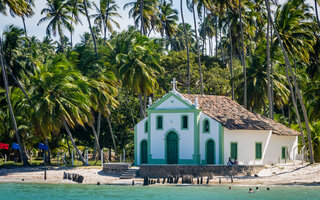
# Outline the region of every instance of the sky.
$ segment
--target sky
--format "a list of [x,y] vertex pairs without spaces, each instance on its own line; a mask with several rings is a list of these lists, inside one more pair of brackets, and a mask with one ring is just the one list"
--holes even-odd
[[[26,18],[26,23],[28,36],[34,35],[41,40],[45,37],[46,33],[46,27],[48,22],[41,24],[38,27],[37,24],[44,15],[41,15],[41,11],[46,5],[46,0],[35,0],[35,6],[34,10],[35,14],[30,19]],[[123,10],[123,6],[127,3],[135,0],[115,0],[119,7],[119,12],[122,18],[117,19],[120,25],[120,30],[125,30],[128,26],[134,24],[134,20],[128,16],[129,9]],[[13,24],[17,26],[23,27],[22,19],[18,17],[13,17],[9,14],[6,16],[0,14],[0,34],[2,35],[3,30],[9,25]],[[89,32],[88,24],[87,20],[85,16],[81,16],[81,20],[82,24],[76,25],[73,38],[74,43],[77,43],[81,41],[80,35],[81,35],[85,32]],[[190,23],[193,27],[193,19],[192,14],[188,9],[187,11],[186,5],[183,5],[184,9],[185,22]],[[179,11],[180,11],[180,0],[173,0],[173,7]],[[313,0],[306,0],[313,8],[314,5]],[[89,14],[94,14],[96,11],[93,9],[89,10]],[[279,0],[280,5],[281,4],[287,1],[285,0]],[[68,31],[64,31],[67,37],[70,37]],[[98,5],[99,0],[92,0]],[[57,34],[56,38],[52,36],[52,37],[57,40],[59,39]],[[179,13],[179,21],[181,21],[180,12]],[[116,29],[115,29],[115,30],[120,31]]]

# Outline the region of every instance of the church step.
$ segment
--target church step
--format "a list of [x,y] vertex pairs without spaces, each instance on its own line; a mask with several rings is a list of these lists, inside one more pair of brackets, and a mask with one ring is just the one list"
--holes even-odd
[[134,178],[138,170],[139,169],[129,169],[123,173],[120,177],[120,179],[130,179]]

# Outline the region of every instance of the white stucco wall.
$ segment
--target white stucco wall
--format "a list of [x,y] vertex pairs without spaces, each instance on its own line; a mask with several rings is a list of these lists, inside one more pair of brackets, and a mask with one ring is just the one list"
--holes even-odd
[[145,118],[138,123],[136,128],[137,130],[137,147],[136,145],[137,151],[137,163],[135,164],[140,165],[141,163],[141,141],[146,140],[148,140],[148,134],[144,132],[144,125],[148,118],[147,117]]
[[[238,142],[238,160],[239,164],[249,165],[258,164],[276,164],[280,161],[281,163],[285,161],[281,159],[281,146],[287,146],[291,158],[295,158],[298,152],[297,147],[297,136],[279,136],[271,133],[273,131],[257,130],[230,130],[224,127],[224,164],[228,163],[228,159],[230,156],[231,146],[231,142]],[[255,142],[262,142],[262,159],[255,160]]]
[[[219,123],[214,120],[207,115],[201,112],[200,115],[200,125],[199,129],[200,139],[200,154],[201,154],[200,158],[200,162],[201,164],[203,160],[206,160],[206,142],[209,140],[207,139],[211,139],[214,141],[215,147],[215,157],[214,155],[215,160],[215,164],[219,164]],[[209,120],[209,126],[210,130],[209,133],[205,133],[203,132],[204,120],[207,119]]]
[[162,102],[159,106],[156,107],[156,109],[190,109],[189,107],[173,96],[169,97],[166,101]]
[[[151,127],[150,129],[151,133],[150,138],[151,142],[150,153],[152,155],[152,159],[165,159],[165,137],[168,132],[173,131],[177,133],[179,138],[179,159],[191,159],[194,152],[194,112],[188,113],[152,113],[150,116],[150,123]],[[189,126],[187,130],[181,130],[181,115],[188,115],[188,126]],[[163,130],[156,130],[156,117],[159,115],[163,116]]]

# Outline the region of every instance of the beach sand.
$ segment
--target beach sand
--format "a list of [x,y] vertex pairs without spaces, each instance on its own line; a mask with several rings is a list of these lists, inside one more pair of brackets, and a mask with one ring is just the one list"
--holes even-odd
[[[69,180],[63,179],[63,173],[75,173],[84,176],[84,180],[82,184],[96,184],[100,181],[100,184],[130,185],[134,179],[135,184],[142,184],[143,179],[139,178],[124,180],[119,179],[119,176],[114,176],[106,175],[101,171],[102,167],[97,166],[93,167],[88,167],[17,167],[5,169],[0,169],[0,182],[4,183],[7,182],[20,182],[43,183],[62,183],[79,184]],[[311,186],[320,185],[320,164],[307,165],[281,164],[283,165],[267,166],[258,175],[258,177],[252,176],[237,176],[233,177],[233,184],[238,185],[313,185]],[[219,178],[221,178],[221,184],[231,184],[231,178],[228,176],[214,176],[214,178],[210,180],[209,184],[219,184]],[[44,180],[45,169],[47,172],[47,179]],[[204,177],[203,184],[206,184],[207,177]],[[194,183],[196,184],[196,178],[194,178]]]

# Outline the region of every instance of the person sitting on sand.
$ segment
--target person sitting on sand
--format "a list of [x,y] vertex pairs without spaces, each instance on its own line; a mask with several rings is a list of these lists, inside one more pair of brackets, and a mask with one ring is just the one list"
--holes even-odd
[[253,192],[252,188],[249,188],[249,193],[253,193]]

